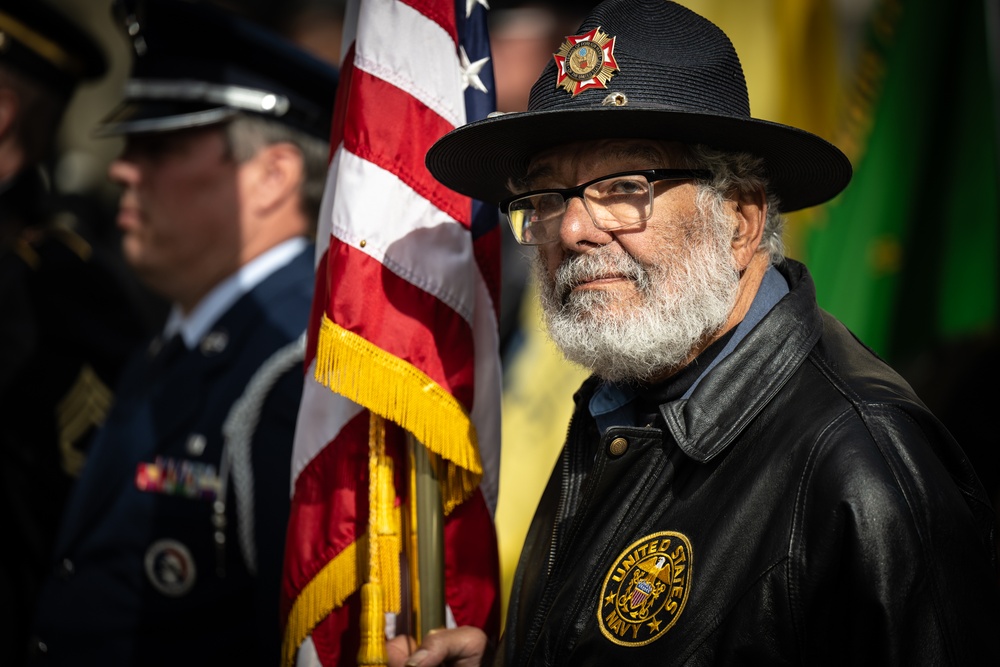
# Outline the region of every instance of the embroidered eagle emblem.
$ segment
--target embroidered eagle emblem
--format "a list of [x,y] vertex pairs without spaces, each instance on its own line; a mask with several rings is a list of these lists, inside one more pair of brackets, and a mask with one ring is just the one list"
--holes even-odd
[[640,646],[648,644],[664,635],[676,622],[684,608],[690,588],[693,562],[692,548],[687,537],[679,532],[663,531],[644,537],[632,544],[618,556],[605,578],[597,608],[599,626],[606,639],[623,646]]

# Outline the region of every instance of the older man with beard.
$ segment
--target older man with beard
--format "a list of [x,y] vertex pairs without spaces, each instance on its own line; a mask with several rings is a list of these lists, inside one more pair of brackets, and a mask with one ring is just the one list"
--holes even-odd
[[[578,392],[565,446],[540,502],[522,551],[496,664],[819,665],[999,665],[1000,594],[996,582],[990,502],[960,447],[903,380],[834,318],[818,308],[807,268],[783,257],[780,213],[820,204],[843,190],[851,176],[850,162],[836,147],[802,130],[752,118],[739,59],[725,34],[697,14],[665,0],[607,0],[567,39],[531,91],[528,111],[490,118],[455,129],[430,149],[426,163],[437,179],[465,195],[499,203],[519,243],[537,246],[536,269],[548,330],[566,356],[594,371]],[[478,629],[458,628],[389,643],[390,665],[476,664],[488,662],[493,650]]]
[[[703,352],[713,340],[742,320],[768,264],[768,253],[754,254],[766,218],[763,199],[748,191],[742,210],[757,227],[737,232],[746,236],[736,258],[731,247],[734,236],[722,193],[735,178],[720,174],[719,178],[729,179],[714,190],[697,188],[686,172],[651,182],[644,177],[621,176],[587,187],[578,206],[567,206],[561,220],[579,248],[589,244],[592,252],[567,252],[564,243],[545,243],[535,257],[534,267],[550,335],[567,357],[610,381],[652,382],[667,377]],[[693,161],[693,157],[682,158],[684,148],[664,142],[607,140],[595,142],[581,142],[545,153],[534,159],[526,183],[588,181],[601,176]],[[601,216],[597,207],[621,194],[600,192],[607,185],[644,189],[661,184],[662,196],[676,202],[677,206],[656,208],[644,222],[647,234],[617,233],[618,243],[604,243],[598,236],[610,234],[593,223],[591,215]],[[781,258],[780,229],[764,232],[777,257]],[[773,214],[770,225],[780,225],[781,219]],[[557,233],[557,228],[546,226],[546,233]],[[509,205],[524,201],[516,197]]]

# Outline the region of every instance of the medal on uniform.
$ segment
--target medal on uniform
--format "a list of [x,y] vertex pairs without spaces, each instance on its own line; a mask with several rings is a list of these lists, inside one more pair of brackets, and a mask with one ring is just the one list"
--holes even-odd
[[189,549],[177,540],[169,539],[161,539],[150,545],[144,557],[144,566],[148,580],[157,591],[168,597],[180,597],[189,592],[195,583],[197,576],[197,570],[194,559]]
[[220,481],[214,465],[195,461],[158,456],[153,462],[140,462],[137,466],[135,480],[136,488],[141,491],[212,501],[218,496]]

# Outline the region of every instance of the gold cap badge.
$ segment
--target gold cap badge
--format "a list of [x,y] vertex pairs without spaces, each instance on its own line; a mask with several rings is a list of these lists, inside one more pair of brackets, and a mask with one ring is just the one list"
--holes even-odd
[[616,71],[620,71],[614,56],[615,37],[610,37],[598,27],[584,35],[568,36],[554,57],[557,65],[557,78],[556,85],[571,93],[574,97],[582,91],[592,88],[604,89]]
[[597,617],[601,631],[613,643],[624,646],[642,646],[657,640],[674,625],[684,608],[690,588],[692,572],[693,554],[689,540],[681,533],[666,531],[649,535],[633,543],[619,555],[606,576],[597,607]]

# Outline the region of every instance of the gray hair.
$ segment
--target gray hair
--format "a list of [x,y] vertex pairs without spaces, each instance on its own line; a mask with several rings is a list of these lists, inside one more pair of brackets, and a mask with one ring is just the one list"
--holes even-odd
[[770,189],[763,159],[746,153],[725,152],[702,145],[679,145],[678,158],[684,168],[706,169],[714,173],[711,183],[701,184],[698,199],[699,205],[709,211],[716,211],[721,208],[726,200],[731,200],[742,195],[750,195],[757,192],[765,192],[767,211],[761,244],[768,253],[771,264],[780,264],[784,259],[784,248],[783,233],[785,221],[780,212],[780,200]]
[[315,233],[315,228],[318,221],[328,166],[329,146],[327,142],[280,122],[249,114],[239,114],[225,126],[225,134],[232,157],[239,163],[248,161],[260,150],[267,146],[280,143],[290,143],[298,149],[303,159],[304,177],[300,191],[301,209],[309,223],[311,235]]

